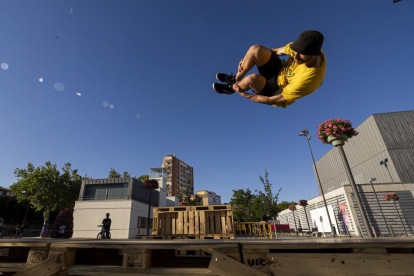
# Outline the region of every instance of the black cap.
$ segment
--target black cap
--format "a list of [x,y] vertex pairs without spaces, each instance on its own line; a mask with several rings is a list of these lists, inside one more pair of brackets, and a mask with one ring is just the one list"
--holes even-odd
[[320,32],[313,30],[308,30],[303,32],[302,32],[298,38],[290,46],[292,50],[301,54],[317,56],[321,54],[321,48],[323,43],[324,37]]

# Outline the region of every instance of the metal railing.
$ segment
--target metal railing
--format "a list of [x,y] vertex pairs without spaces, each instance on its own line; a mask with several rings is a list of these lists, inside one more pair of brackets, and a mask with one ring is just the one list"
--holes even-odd
[[94,200],[108,200],[125,199],[130,199],[130,196],[103,196],[99,197],[93,196],[86,196],[82,197],[79,197],[80,202],[81,201]]
[[269,223],[267,222],[261,221],[263,222],[234,222],[235,232],[235,233],[237,237],[246,238],[267,239],[273,239],[273,237],[271,227]]

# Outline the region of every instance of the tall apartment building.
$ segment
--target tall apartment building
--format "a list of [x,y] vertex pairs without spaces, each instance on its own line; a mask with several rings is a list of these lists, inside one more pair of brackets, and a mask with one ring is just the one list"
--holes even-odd
[[182,160],[178,159],[175,154],[173,155],[165,155],[163,159],[162,167],[167,171],[167,185],[166,190],[167,196],[177,196],[184,193],[187,188],[187,183],[189,180],[189,185],[188,189],[192,195],[194,192],[194,183],[193,168],[187,164]]

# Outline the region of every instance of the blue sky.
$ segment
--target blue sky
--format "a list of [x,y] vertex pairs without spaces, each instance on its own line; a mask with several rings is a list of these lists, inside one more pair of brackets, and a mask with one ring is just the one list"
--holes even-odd
[[[150,167],[160,167],[164,154],[175,154],[194,168],[196,190],[208,189],[221,194],[223,202],[228,202],[234,188],[262,189],[258,176],[266,167],[275,190],[282,186],[281,200],[297,200],[315,197],[318,192],[307,143],[299,134],[302,129],[309,128],[316,160],[332,148],[316,140],[316,126],[327,119],[339,117],[350,120],[357,126],[373,113],[412,110],[414,101],[413,86],[414,40],[412,36],[414,1],[406,0],[393,4],[391,0],[340,1],[324,0],[251,1],[31,1],[2,0],[0,4],[0,62],[8,65],[7,71],[0,68],[0,185],[7,187],[15,182],[14,169],[26,167],[29,161],[38,166],[49,160],[61,167],[69,161],[81,174],[99,178],[107,177],[110,167],[136,175],[147,174]],[[251,45],[261,44],[271,48],[285,46],[306,29],[317,29],[325,35],[324,49],[328,66],[324,85],[313,94],[284,109],[254,103],[236,94],[230,96],[216,94],[211,87],[217,72],[236,73],[239,61]],[[64,91],[56,91],[54,83],[64,84]],[[105,101],[114,108],[103,107]]]

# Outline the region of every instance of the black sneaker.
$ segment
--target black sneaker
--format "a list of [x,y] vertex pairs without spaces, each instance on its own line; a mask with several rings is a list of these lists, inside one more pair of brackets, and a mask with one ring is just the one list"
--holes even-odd
[[235,75],[232,74],[230,75],[223,73],[219,73],[216,75],[216,79],[221,82],[224,83],[232,84],[236,83]]
[[213,88],[217,93],[222,94],[230,94],[228,95],[235,93],[235,91],[233,89],[231,84],[227,84],[213,83]]

